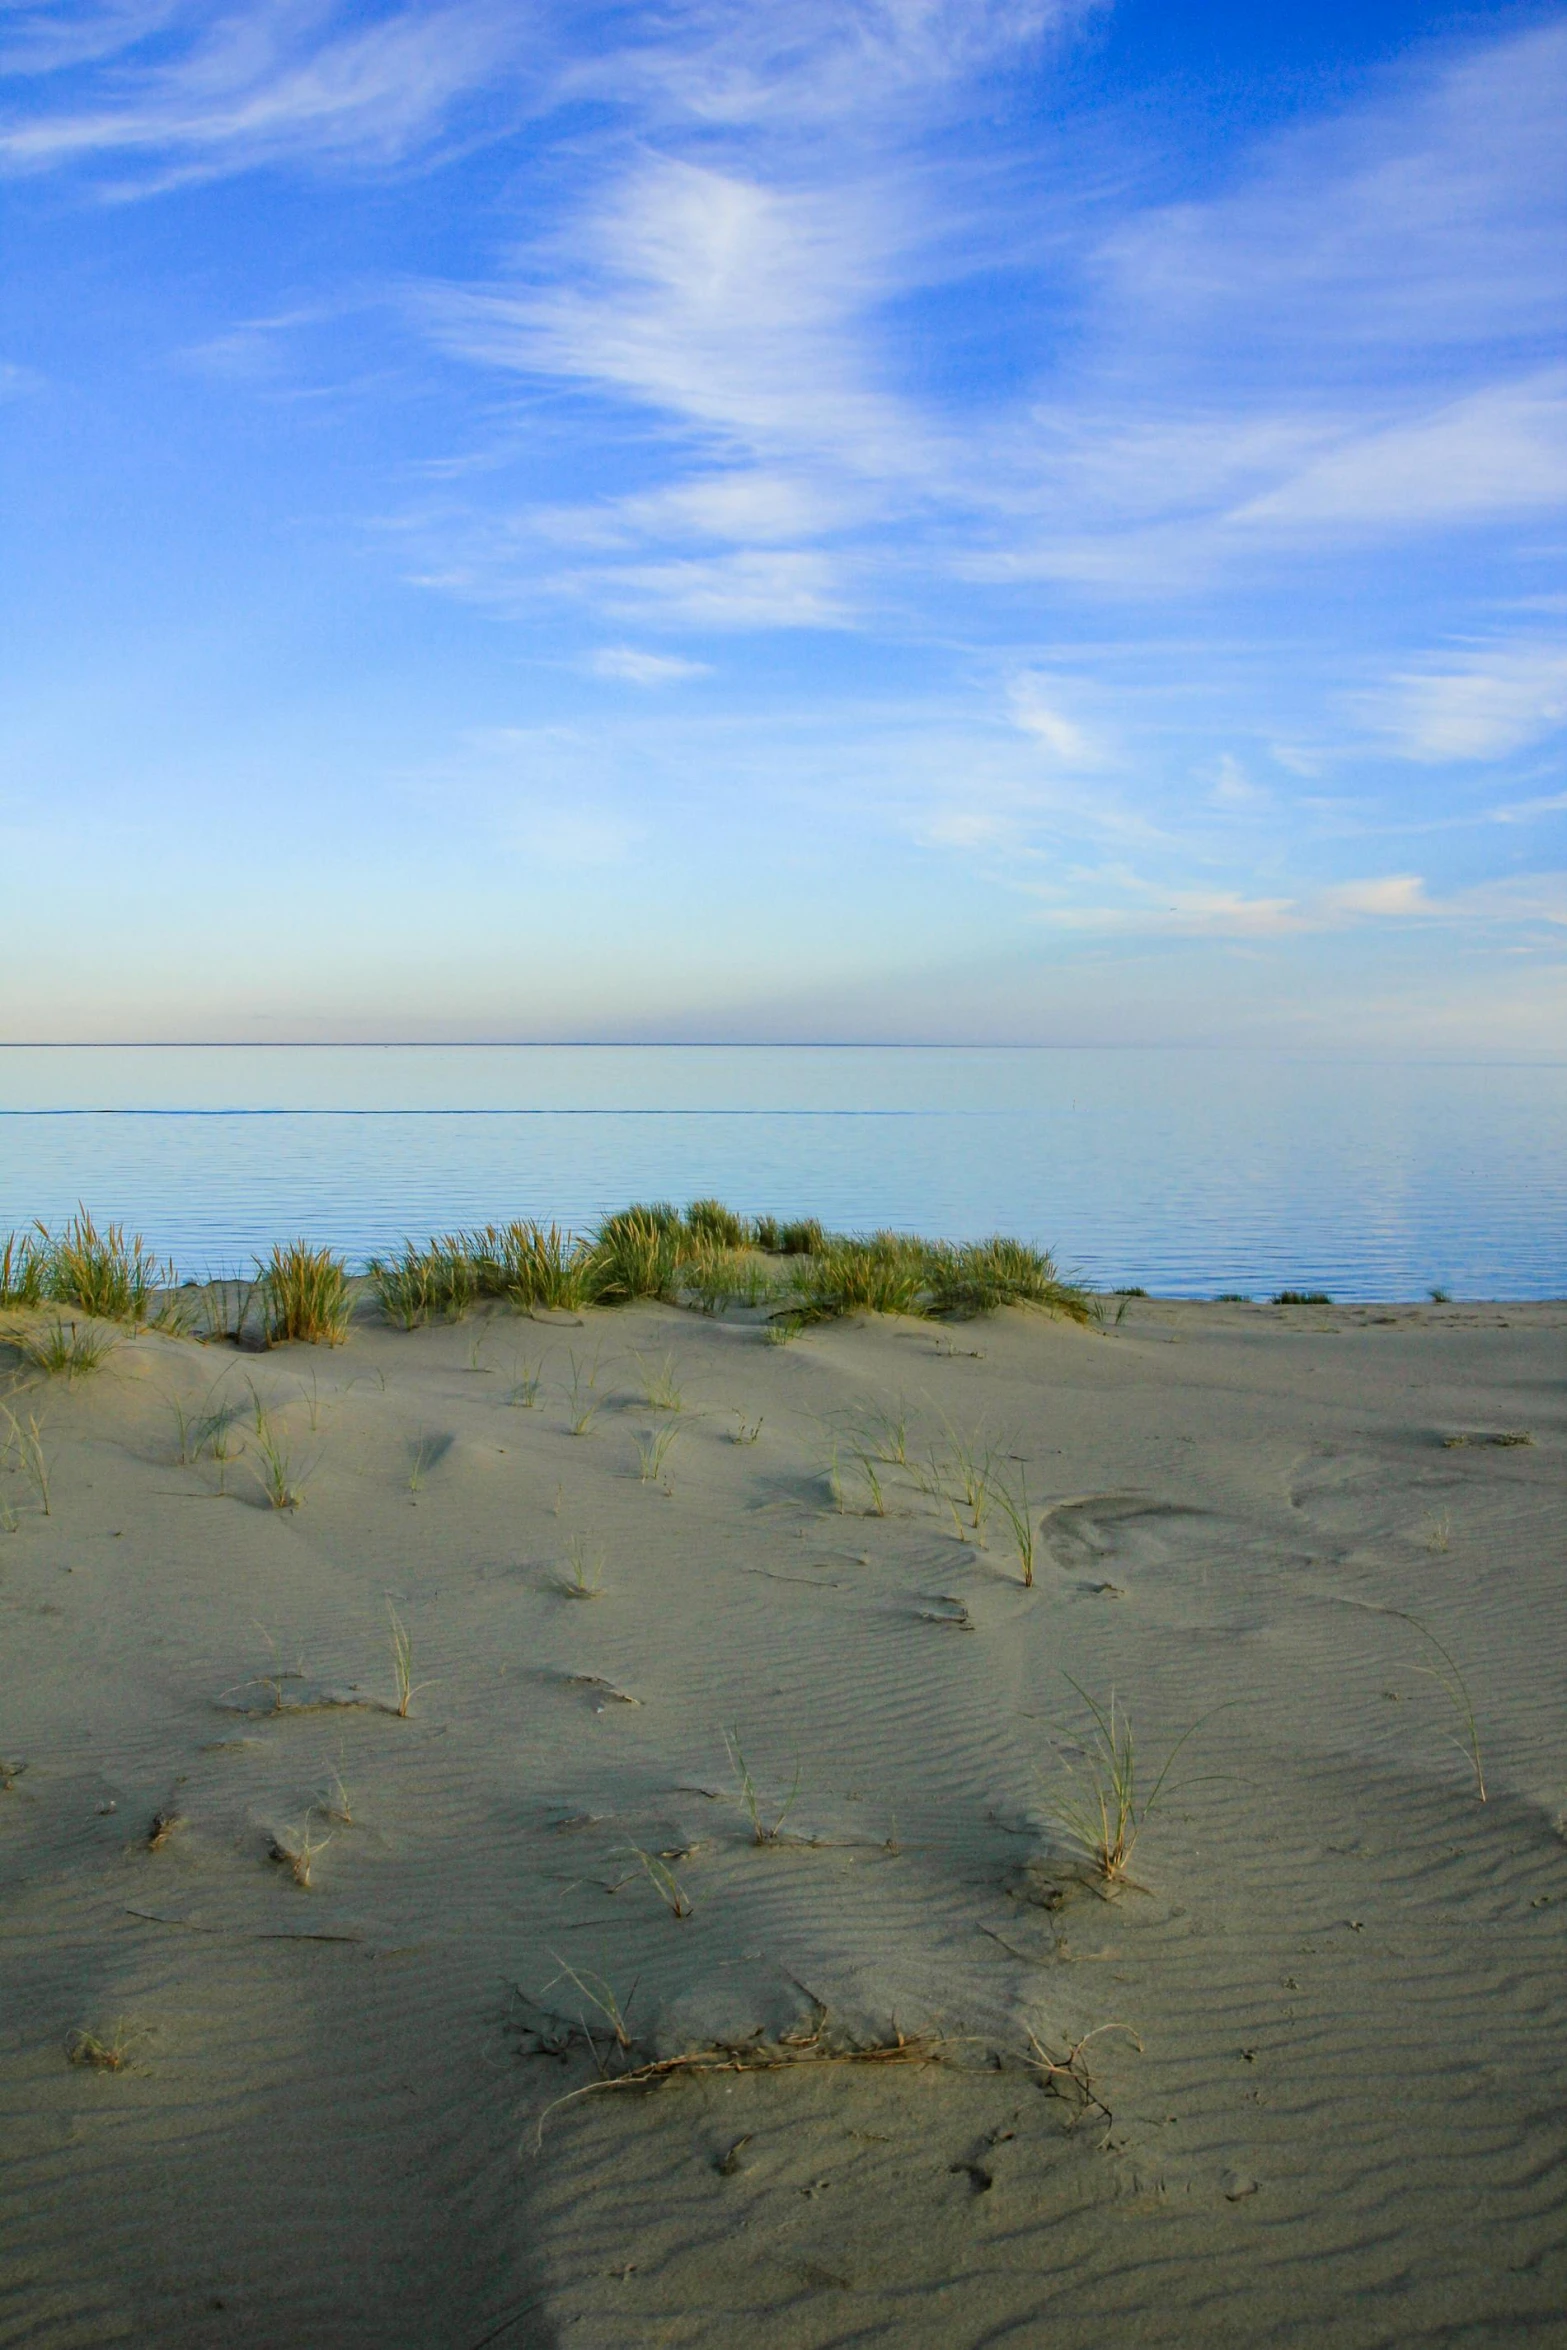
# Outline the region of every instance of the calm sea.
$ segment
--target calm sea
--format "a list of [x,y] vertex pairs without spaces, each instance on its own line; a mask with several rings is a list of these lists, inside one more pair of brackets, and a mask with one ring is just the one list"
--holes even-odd
[[402,1239],[476,1222],[538,1215],[578,1227],[630,1199],[718,1195],[742,1210],[814,1215],[843,1230],[889,1226],[961,1238],[1002,1230],[1043,1243],[1094,1281],[1181,1296],[1311,1285],[1345,1298],[1420,1297],[1432,1285],[1475,1297],[1567,1295],[1567,1066],[1350,1061],[1199,1050],[637,1047],[241,1047],[0,1047],[0,1230],[87,1206],[138,1229],[188,1275],[239,1269],[275,1238],[308,1235],[361,1259]]

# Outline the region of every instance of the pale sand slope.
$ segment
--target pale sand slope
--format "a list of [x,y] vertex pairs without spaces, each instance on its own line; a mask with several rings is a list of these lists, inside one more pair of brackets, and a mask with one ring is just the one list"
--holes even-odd
[[[826,1328],[774,1349],[755,1328],[646,1307],[553,1329],[503,1314],[406,1336],[361,1323],[348,1347],[245,1357],[143,1336],[75,1386],[33,1382],[54,1482],[48,1518],[12,1460],[0,1483],[1,1756],[27,1765],[0,1800],[0,2340],[38,2345],[732,2345],[1467,2344],[1567,2340],[1567,1768],[1563,1307],[1324,1310],[1138,1305],[1106,1336],[1015,1313],[945,1332],[900,1322]],[[666,2052],[828,2021],[829,2034],[946,2033],[949,2062],[923,2067],[822,2066],[595,2095],[538,2120],[591,2066],[529,2053],[544,2005],[582,2012],[559,1961],[612,1985],[643,2048]],[[976,1428],[1025,1462],[1046,1535],[1030,1592],[994,1516],[981,1550],[892,1466],[883,1517],[831,1503],[830,1440],[903,1397],[911,1456]],[[1066,1677],[1124,1703],[1149,1762],[1200,1716],[1121,1896],[1075,1886],[1058,1815],[1083,1710]],[[171,1395],[197,1404],[215,1379],[240,1398],[251,1378],[311,1475],[297,1513],[265,1507],[248,1463],[178,1465]],[[1116,2022],[1087,2052],[1110,2120],[991,2062]],[[654,1426],[633,1355],[674,1358],[685,1399],[665,1492],[637,1479],[636,1435]],[[1413,1610],[1449,1644],[1473,1691],[1491,1792],[1483,1807],[1420,1634],[1391,1610]],[[783,1801],[798,1763],[797,1843],[757,1849],[737,1804],[724,1727],[737,1724],[763,1798]],[[304,1708],[324,1683],[389,1694],[388,1593],[414,1640],[413,1710]],[[270,1857],[338,1772],[351,1799],[303,1890]],[[630,1847],[671,1853],[695,1915],[672,1918]],[[133,2033],[125,2071],[69,2064],[69,2035]],[[573,1532],[604,1556],[601,1597],[559,1589]],[[571,1435],[571,1352],[602,1400],[586,1434]],[[546,1360],[536,1408],[507,1406],[516,1355]],[[160,1850],[145,1841],[158,1811],[182,1815]],[[1526,1429],[1531,1445],[1441,1442]]]

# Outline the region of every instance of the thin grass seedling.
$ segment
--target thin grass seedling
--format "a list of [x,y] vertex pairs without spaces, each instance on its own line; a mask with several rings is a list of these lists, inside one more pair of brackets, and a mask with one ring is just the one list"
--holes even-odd
[[71,2064],[116,2074],[129,2068],[131,2048],[138,2036],[123,2019],[116,2021],[107,2039],[85,2028],[79,2028],[71,2034],[67,2046],[67,2055]]
[[1112,1689],[1108,1707],[1102,1707],[1070,1676],[1065,1676],[1092,1716],[1094,1735],[1081,1772],[1066,1766],[1085,1793],[1082,1802],[1060,1807],[1062,1820],[1103,1883],[1133,1883],[1126,1872],[1139,1837],[1156,1808],[1176,1756],[1202,1722],[1193,1723],[1172,1745],[1146,1794],[1139,1787],[1136,1745],[1132,1728]]
[[884,1411],[874,1416],[870,1424],[872,1431],[881,1440],[874,1456],[885,1464],[908,1467],[907,1441],[908,1421],[907,1408],[900,1397],[897,1409]]
[[317,1796],[314,1808],[321,1817],[344,1826],[352,1826],[354,1822],[353,1803],[342,1775],[341,1754],[338,1765],[333,1768],[328,1786]]
[[397,1699],[395,1711],[399,1718],[405,1719],[409,1716],[412,1696],[430,1684],[413,1682],[411,1676],[412,1645],[410,1633],[389,1601],[388,1605]]
[[579,1533],[568,1538],[566,1547],[570,1570],[569,1578],[563,1579],[561,1588],[570,1596],[579,1599],[592,1599],[602,1595],[604,1562],[602,1553],[590,1552],[585,1537]]
[[331,1841],[331,1836],[313,1837],[308,1817],[298,1829],[275,1836],[271,1844],[269,1858],[287,1866],[294,1883],[302,1889],[310,1889],[314,1862]]
[[992,1488],[995,1501],[1012,1535],[1019,1561],[1022,1582],[1025,1587],[1033,1587],[1035,1572],[1036,1532],[1027,1488],[1026,1469],[1020,1468],[1018,1489],[1015,1493],[998,1474]]
[[269,1504],[275,1511],[287,1511],[299,1508],[303,1495],[303,1488],[314,1468],[296,1469],[286,1441],[258,1403],[254,1439],[258,1462],[254,1472]]
[[533,1368],[524,1357],[518,1356],[513,1359],[511,1380],[503,1399],[506,1406],[531,1410],[536,1405],[542,1376],[542,1366]]
[[733,1406],[736,1423],[731,1440],[737,1445],[746,1446],[754,1445],[758,1441],[764,1422],[764,1416],[758,1415],[754,1421],[747,1418],[743,1411]]
[[407,1486],[410,1493],[417,1493],[422,1490],[425,1474],[443,1455],[449,1445],[440,1439],[426,1438],[422,1433],[415,1443]]
[[570,1358],[572,1369],[569,1420],[571,1434],[575,1437],[585,1437],[590,1433],[600,1405],[600,1400],[595,1391],[598,1366],[596,1359],[584,1378],[583,1367],[573,1354]]
[[725,1742],[731,1765],[739,1782],[738,1799],[751,1827],[752,1841],[760,1847],[779,1842],[784,1823],[797,1800],[801,1773],[798,1760],[789,1794],[780,1808],[769,1817],[764,1814],[736,1726],[725,1732]]
[[633,1349],[633,1358],[637,1363],[648,1409],[676,1413],[684,1409],[683,1392],[677,1380],[674,1355],[668,1352],[659,1363],[651,1364]]
[[[634,2045],[626,2018],[635,1997],[635,1984],[622,2009],[610,1984],[590,1970],[579,1971],[554,1953],[550,1953],[561,1972],[543,1987],[547,1993],[563,1980],[570,1982],[582,1997],[603,2019],[614,2046],[622,2052],[629,2052]],[[577,2019],[585,2039],[598,2062],[596,2034],[583,2014]]]
[[637,1438],[640,1481],[647,1483],[661,1481],[664,1464],[674,1443],[682,1432],[676,1423],[671,1422]]
[[1451,1521],[1449,1513],[1444,1510],[1433,1514],[1428,1523],[1426,1533],[1427,1547],[1437,1553],[1445,1553],[1450,1549],[1451,1535]]
[[52,1515],[49,1465],[36,1415],[29,1414],[24,1426],[8,1405],[0,1404],[10,1430],[0,1460],[8,1459],[14,1444],[20,1468],[33,1486],[38,1496],[41,1514],[46,1517]]
[[661,1856],[632,1845],[627,1848],[640,1863],[653,1887],[673,1918],[681,1922],[691,1916],[693,1905],[667,1861]]
[[1394,1610],[1428,1642],[1441,1661],[1436,1665],[1419,1665],[1415,1669],[1438,1684],[1447,1696],[1463,1726],[1463,1736],[1449,1739],[1465,1757],[1473,1770],[1478,1800],[1483,1804],[1488,1801],[1481,1746],[1473,1703],[1465,1678],[1450,1650],[1422,1620],[1407,1612]]
[[887,1503],[883,1486],[876,1472],[876,1458],[872,1454],[863,1452],[855,1456],[867,1486],[869,1498],[869,1506],[866,1514],[884,1517],[888,1514]]

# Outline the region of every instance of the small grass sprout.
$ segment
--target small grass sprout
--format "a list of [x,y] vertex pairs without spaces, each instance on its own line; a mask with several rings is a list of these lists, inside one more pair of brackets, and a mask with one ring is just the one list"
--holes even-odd
[[1465,1757],[1473,1771],[1477,1798],[1483,1804],[1488,1801],[1481,1745],[1473,1702],[1465,1677],[1451,1651],[1426,1623],[1406,1611],[1388,1611],[1402,1616],[1430,1646],[1439,1661],[1435,1665],[1423,1664],[1414,1668],[1426,1677],[1434,1680],[1448,1698],[1462,1724],[1462,1734],[1450,1740]]
[[633,1845],[627,1848],[640,1863],[659,1898],[675,1920],[682,1921],[692,1916],[693,1905],[666,1858]]
[[106,2038],[86,2028],[79,2028],[70,2035],[67,2044],[67,2056],[72,2065],[118,2074],[129,2068],[131,2048],[138,2036],[123,2019],[119,2019]]
[[673,1353],[666,1353],[658,1363],[651,1363],[641,1355],[633,1352],[643,1384],[645,1402],[650,1409],[678,1414],[684,1407],[683,1391],[678,1381]]
[[646,1483],[661,1482],[665,1462],[675,1441],[682,1433],[679,1423],[669,1422],[637,1438],[640,1481]]
[[257,1400],[254,1441],[256,1457],[254,1471],[269,1505],[276,1511],[290,1511],[299,1507],[303,1497],[303,1489],[315,1465],[302,1469],[295,1466],[287,1441]]
[[590,1552],[585,1537],[579,1533],[571,1536],[565,1545],[571,1573],[562,1580],[561,1588],[571,1597],[579,1599],[593,1599],[602,1595],[603,1585],[604,1560],[602,1552]]
[[389,1601],[388,1607],[397,1701],[394,1709],[399,1719],[409,1718],[412,1696],[430,1684],[413,1682],[411,1676],[412,1645],[410,1633]]
[[570,1431],[574,1437],[585,1437],[590,1433],[600,1407],[600,1399],[596,1391],[598,1368],[597,1359],[585,1369],[572,1354],[569,1415]]
[[287,1867],[294,1883],[302,1889],[310,1889],[314,1862],[331,1841],[331,1836],[312,1836],[308,1817],[296,1830],[282,1832],[273,1838],[269,1848],[269,1859]]
[[536,1369],[524,1357],[518,1356],[513,1359],[511,1380],[503,1398],[504,1403],[511,1408],[531,1409],[536,1406],[542,1375],[542,1366]]
[[754,1445],[758,1440],[764,1423],[764,1415],[759,1415],[752,1421],[739,1407],[733,1407],[736,1424],[731,1436],[731,1441],[740,1446]]
[[9,1432],[0,1448],[0,1465],[8,1465],[14,1450],[19,1468],[37,1492],[41,1515],[51,1516],[50,1470],[39,1423],[35,1415],[29,1414],[24,1424],[7,1404],[0,1404]]
[[1426,1531],[1426,1546],[1435,1553],[1447,1553],[1451,1543],[1451,1520],[1449,1511],[1443,1510],[1432,1514],[1428,1521]]
[[1015,1491],[999,1473],[994,1477],[991,1488],[996,1505],[1006,1522],[1016,1548],[1023,1586],[1033,1587],[1035,1575],[1036,1531],[1027,1485],[1026,1468],[1019,1467],[1017,1487]]
[[1276,1305],[1294,1306],[1307,1305],[1328,1305],[1333,1302],[1330,1294],[1319,1290],[1284,1289],[1273,1295],[1272,1302]]
[[[550,1953],[561,1972],[543,1987],[546,1993],[563,1981],[569,1981],[580,1995],[602,2018],[615,2047],[622,2052],[630,2051],[634,2045],[626,2016],[635,1997],[635,1985],[623,2009],[610,1983],[590,1970],[577,1970],[557,1954]],[[596,2037],[584,2014],[577,2019],[589,2047],[596,2051]]]
[[333,1768],[329,1782],[317,1796],[314,1808],[321,1817],[345,1826],[354,1826],[354,1816],[352,1798],[343,1778],[340,1759],[339,1764]]
[[736,1726],[725,1732],[726,1749],[738,1782],[738,1800],[750,1825],[753,1844],[766,1847],[779,1841],[784,1824],[797,1799],[801,1774],[798,1760],[788,1796],[778,1809],[764,1813]]
[[1093,1731],[1081,1771],[1068,1767],[1083,1792],[1082,1800],[1059,1807],[1062,1821],[1099,1879],[1106,1884],[1132,1883],[1127,1872],[1138,1838],[1157,1806],[1175,1758],[1200,1724],[1194,1722],[1172,1745],[1146,1793],[1140,1788],[1136,1745],[1131,1725],[1113,1690],[1107,1706],[1100,1705],[1070,1675],[1066,1678],[1091,1715]]
[[411,1494],[421,1492],[427,1472],[440,1462],[452,1448],[453,1440],[450,1435],[426,1436],[422,1430],[412,1448],[409,1477],[406,1483]]

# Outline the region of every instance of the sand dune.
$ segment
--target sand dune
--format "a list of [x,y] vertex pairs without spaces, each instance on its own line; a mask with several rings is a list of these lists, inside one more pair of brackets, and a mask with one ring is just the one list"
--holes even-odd
[[[550,1327],[502,1313],[402,1336],[361,1321],[346,1348],[242,1355],[143,1334],[74,1386],[13,1374],[12,1411],[40,1422],[50,1512],[13,1441],[0,1482],[0,1934],[0,2339],[35,2345],[726,2345],[1483,2344],[1567,2339],[1567,1558],[1564,1554],[1564,1307],[1290,1308],[1137,1304],[1103,1336],[1017,1313],[946,1329],[895,1321],[824,1327],[771,1347],[758,1326],[645,1306]],[[1132,1723],[1144,1782],[1190,1730],[1119,1885],[1098,1881],[1068,1823],[1093,1764],[1085,1692]],[[999,1507],[976,1529],[951,1464],[962,1445],[985,1450],[1039,1528],[1033,1588]],[[607,2073],[728,2048],[794,2060],[575,2095]],[[232,1398],[231,1458],[180,1459],[174,1398],[190,1412]],[[287,1455],[300,1506],[271,1508],[259,1473],[254,1397]],[[408,1714],[397,1712],[392,1613],[410,1639]],[[1442,1653],[1471,1694],[1488,1802]],[[647,1404],[646,1374],[668,1368],[683,1408]],[[638,1449],[675,1427],[655,1477]]]

